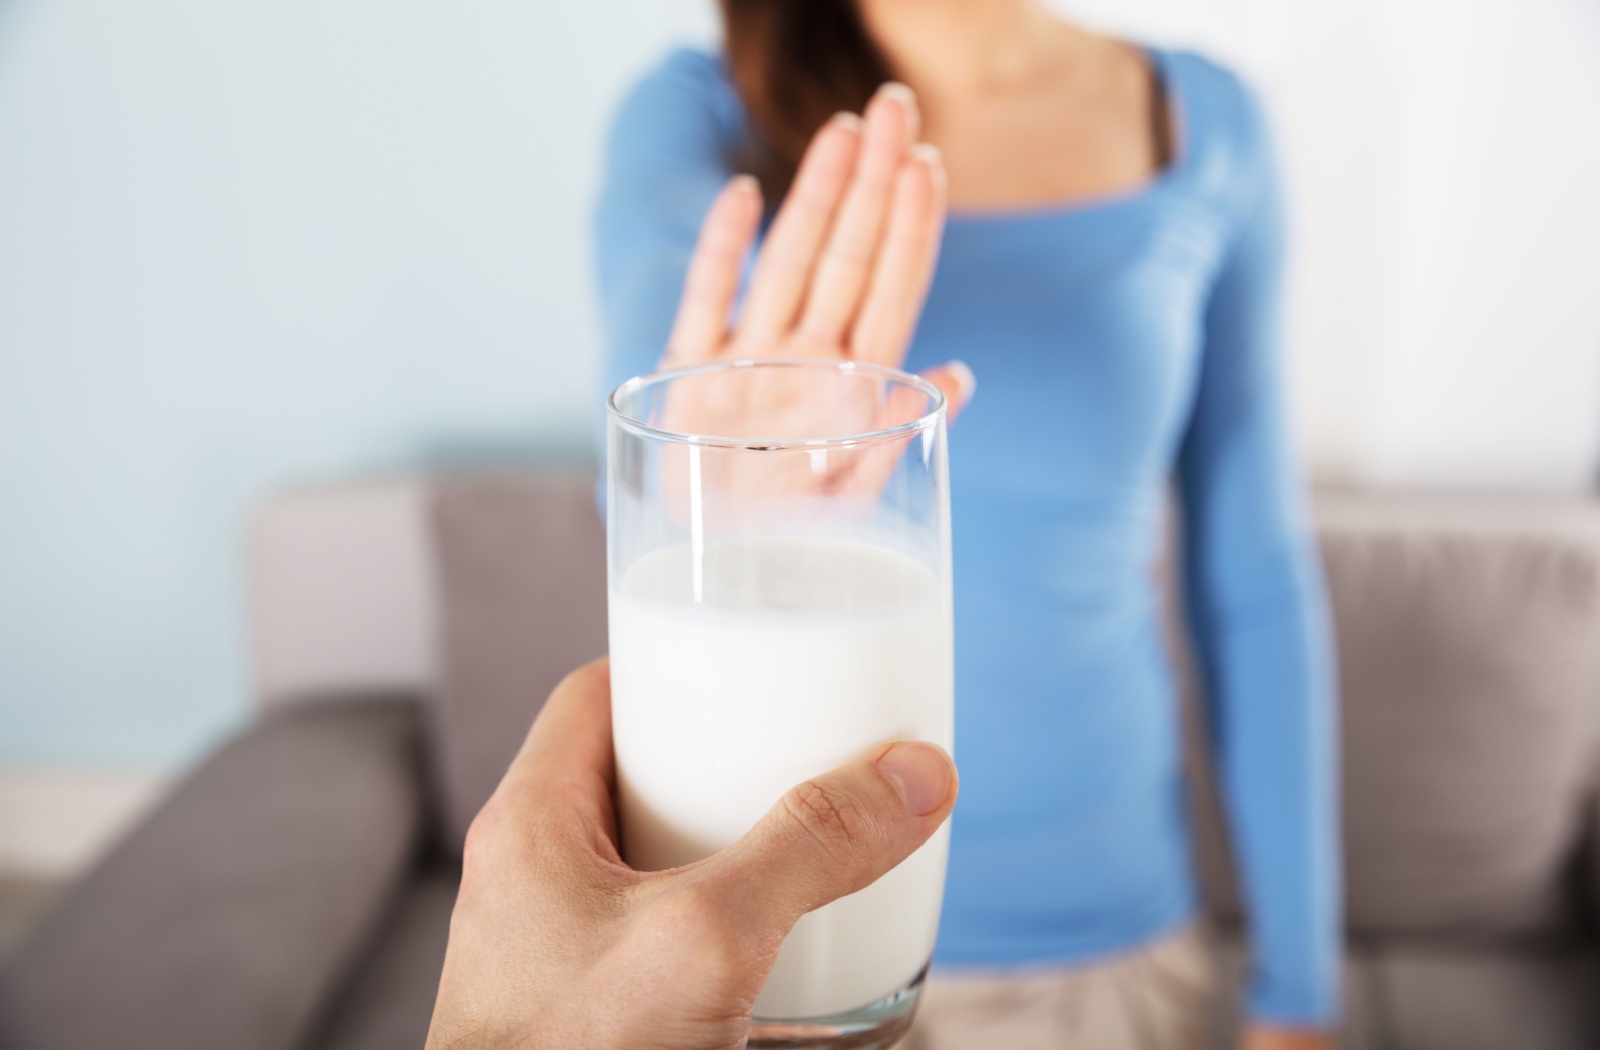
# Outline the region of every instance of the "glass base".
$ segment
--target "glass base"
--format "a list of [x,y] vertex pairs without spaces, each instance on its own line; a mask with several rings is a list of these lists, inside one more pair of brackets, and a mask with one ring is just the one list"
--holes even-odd
[[823,1018],[785,1019],[754,1018],[750,1026],[747,1046],[752,1050],[886,1050],[900,1041],[909,1032],[919,1002],[926,973],[926,967],[906,987],[872,1004],[847,1013]]

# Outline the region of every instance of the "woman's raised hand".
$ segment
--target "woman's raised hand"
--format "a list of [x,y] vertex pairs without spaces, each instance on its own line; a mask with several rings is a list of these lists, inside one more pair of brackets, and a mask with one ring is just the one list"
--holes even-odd
[[[744,175],[733,178],[717,197],[704,222],[662,365],[686,365],[719,359],[788,356],[850,359],[900,368],[911,340],[936,263],[946,209],[946,180],[941,158],[932,146],[917,143],[921,123],[915,97],[907,86],[891,83],[878,90],[862,117],[840,113],[816,133],[759,253],[739,317],[731,319],[744,261],[761,225],[762,199],[756,180]],[[974,381],[965,366],[954,362],[925,375],[945,392],[952,417],[971,396]]]

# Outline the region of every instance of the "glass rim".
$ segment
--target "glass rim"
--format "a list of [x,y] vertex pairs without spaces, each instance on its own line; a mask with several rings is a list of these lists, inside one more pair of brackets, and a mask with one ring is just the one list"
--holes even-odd
[[[676,444],[759,452],[846,448],[879,443],[934,428],[947,412],[947,399],[940,388],[921,376],[885,365],[846,359],[776,356],[772,357],[727,359],[663,368],[627,380],[614,389],[606,399],[607,421],[635,435]],[[908,422],[876,430],[843,435],[801,439],[783,439],[756,437],[736,438],[727,436],[691,433],[657,426],[635,418],[619,408],[619,399],[645,389],[695,375],[757,369],[772,367],[795,367],[830,370],[848,375],[858,373],[911,387],[930,399],[930,410]]]

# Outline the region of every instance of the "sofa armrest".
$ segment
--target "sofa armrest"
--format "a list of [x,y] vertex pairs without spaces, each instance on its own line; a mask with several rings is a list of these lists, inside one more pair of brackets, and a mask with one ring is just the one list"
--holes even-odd
[[211,757],[46,916],[0,971],[0,1044],[15,1050],[79,1047],[284,1050],[296,1045],[377,927],[415,857],[425,823],[418,757],[418,704],[394,699],[370,699],[291,707],[270,714]]
[[437,632],[431,544],[426,511],[431,486],[422,480],[399,480],[294,489],[273,499],[256,514],[250,527],[249,554],[251,642],[255,695],[266,706],[370,690],[432,692],[438,679]]

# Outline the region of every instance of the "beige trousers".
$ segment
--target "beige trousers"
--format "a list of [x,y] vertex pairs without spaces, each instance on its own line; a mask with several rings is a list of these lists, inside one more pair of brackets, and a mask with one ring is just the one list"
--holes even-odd
[[915,1024],[901,1050],[1202,1050],[1208,1045],[1219,986],[1213,956],[1202,929],[1193,926],[1125,955],[1068,971],[1001,973],[936,973],[929,977]]

